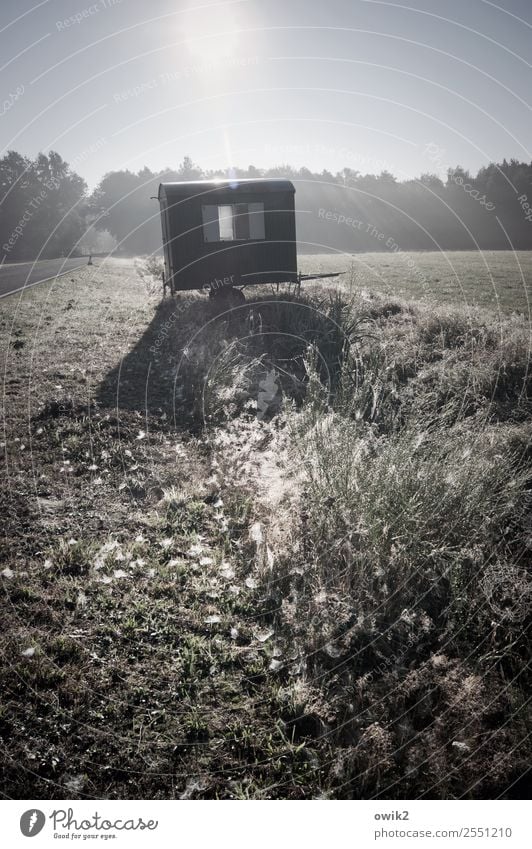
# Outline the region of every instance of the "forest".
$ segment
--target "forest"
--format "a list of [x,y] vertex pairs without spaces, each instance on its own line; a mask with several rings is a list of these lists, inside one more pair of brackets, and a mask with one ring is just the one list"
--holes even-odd
[[318,173],[284,164],[266,170],[253,166],[222,171],[204,170],[186,155],[178,168],[152,172],[147,166],[136,172],[124,170],[107,172],[91,194],[85,182],[57,152],[41,153],[33,160],[11,150],[0,161],[0,185],[2,192],[0,215],[0,262],[111,252],[122,256],[149,255],[161,250],[160,212],[155,198],[159,182],[222,178],[288,177],[295,183],[298,243],[299,253],[440,250],[524,250],[532,248],[532,164],[513,159],[483,166],[474,176],[460,166],[448,169],[445,181],[433,173],[423,173],[416,179],[400,181],[388,171],[367,175],[347,167],[334,174],[326,170]]

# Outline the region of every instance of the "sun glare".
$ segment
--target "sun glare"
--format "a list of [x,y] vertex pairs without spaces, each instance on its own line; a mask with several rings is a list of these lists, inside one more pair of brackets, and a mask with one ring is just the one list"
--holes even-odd
[[230,58],[235,55],[238,45],[237,21],[230,3],[207,4],[203,2],[199,2],[187,12],[182,25],[187,50],[194,59],[205,63]]

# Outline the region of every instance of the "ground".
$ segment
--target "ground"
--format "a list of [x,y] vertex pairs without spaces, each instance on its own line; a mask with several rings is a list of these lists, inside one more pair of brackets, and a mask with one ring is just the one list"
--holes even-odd
[[443,305],[457,304],[466,309],[479,306],[506,313],[515,311],[530,318],[530,298],[532,294],[532,253],[523,251],[490,251],[468,252],[448,251],[443,253],[423,252],[384,252],[355,254],[351,256],[344,254],[332,254],[310,255],[301,258],[301,268],[306,273],[353,269],[356,285],[397,297],[424,299],[429,303]]
[[[526,566],[532,533],[523,512],[529,489],[528,298],[532,276],[531,255],[506,253],[319,256],[300,258],[303,272],[348,269],[344,278],[309,286],[302,297],[257,287],[240,313],[223,315],[196,292],[162,303],[158,285],[138,262],[112,259],[3,300],[4,376],[2,457],[4,486],[2,687],[3,793],[14,798],[369,798],[518,796],[522,791],[526,761]],[[444,424],[420,426],[430,400]],[[484,603],[464,619],[471,593]]]

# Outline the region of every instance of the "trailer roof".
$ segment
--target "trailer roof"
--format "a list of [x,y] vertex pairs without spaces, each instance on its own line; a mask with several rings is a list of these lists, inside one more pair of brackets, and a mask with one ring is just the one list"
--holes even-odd
[[295,192],[295,187],[291,181],[283,178],[264,178],[260,179],[227,179],[196,181],[170,182],[159,184],[158,199],[163,195],[167,198],[189,197],[218,190],[224,191],[265,193],[266,192]]

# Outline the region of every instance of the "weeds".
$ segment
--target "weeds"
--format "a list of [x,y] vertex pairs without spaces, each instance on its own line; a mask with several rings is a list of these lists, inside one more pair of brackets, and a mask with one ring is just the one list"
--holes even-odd
[[[9,796],[145,798],[380,798],[517,796],[524,792],[528,634],[530,626],[531,459],[529,331],[522,321],[404,301],[396,295],[369,295],[353,284],[350,294],[320,286],[274,298],[260,289],[246,305],[223,316],[193,295],[159,307],[135,276],[119,288],[117,271],[100,283],[115,315],[116,339],[105,324],[107,355],[93,362],[90,380],[55,369],[56,342],[50,341],[30,410],[22,393],[5,430],[11,491],[4,496],[6,566],[1,578],[6,602],[0,727],[9,755],[3,766],[4,787]],[[93,327],[70,307],[63,359],[77,368],[101,343],[101,327]],[[26,346],[16,352],[17,380],[27,381]],[[71,301],[69,288],[57,280],[58,310]],[[131,349],[128,321],[140,339]],[[152,310],[152,325],[145,329],[146,309]]]
[[[299,564],[277,564],[277,628],[299,644],[310,681],[320,681],[321,696],[335,711],[332,735],[340,744],[349,739],[351,745],[339,753],[330,777],[333,795],[349,792],[358,796],[416,792],[423,786],[437,795],[474,780],[470,762],[462,769],[456,752],[436,732],[438,715],[451,738],[457,727],[467,733],[485,722],[486,676],[505,722],[522,729],[521,711],[530,624],[530,467],[527,461],[530,431],[495,423],[525,416],[529,401],[527,335],[498,335],[455,314],[431,315],[409,312],[415,367],[406,374],[396,369],[406,343],[390,336],[396,326],[381,325],[380,339],[357,346],[344,358],[336,394],[326,395],[314,361],[307,362],[309,392],[306,405],[290,419],[295,455],[304,473]],[[434,695],[444,687],[436,660],[443,646],[465,697],[452,708],[442,705],[437,694],[427,714],[425,694],[406,698],[414,667],[435,665],[425,684]],[[496,780],[485,753],[469,742],[464,750],[486,775],[475,791],[489,793],[490,781],[503,781],[523,767],[505,761]],[[439,779],[428,785],[418,764],[420,740]],[[424,376],[437,368],[446,370],[444,386],[437,387]],[[395,322],[400,310],[378,313]],[[414,731],[405,735],[402,716]],[[469,375],[467,388],[462,381],[462,368]],[[476,695],[468,682],[478,681]],[[405,752],[410,765],[405,774]]]
[[161,282],[164,271],[164,262],[160,257],[154,256],[150,256],[140,260],[135,260],[135,268],[137,273],[144,284],[148,295],[152,295],[161,290],[162,286]]

